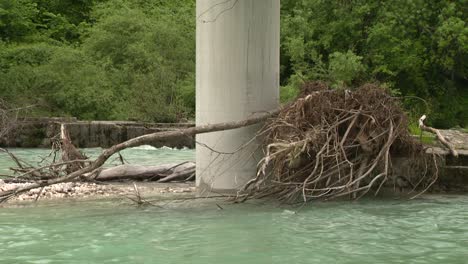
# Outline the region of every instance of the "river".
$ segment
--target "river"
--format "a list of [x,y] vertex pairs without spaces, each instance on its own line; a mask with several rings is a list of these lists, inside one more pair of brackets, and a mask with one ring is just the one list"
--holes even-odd
[[[34,205],[0,208],[0,263],[232,263],[462,263],[468,263],[468,196],[444,195],[431,196],[427,195],[418,200],[368,199],[355,202],[321,202],[298,208],[265,201],[245,204],[232,204],[223,200],[197,200],[181,202],[161,202],[159,207],[138,208],[122,200],[44,202]],[[181,150],[141,148],[129,150],[123,154],[127,160],[147,164],[193,160],[194,154],[192,150]],[[18,154],[29,154],[31,163],[37,156],[48,153],[44,150],[12,150]],[[85,151],[92,156],[98,154],[99,150],[94,149]],[[3,155],[0,160],[3,167],[8,166]]]
[[[149,146],[142,146],[121,151],[121,153],[126,163],[144,165],[156,165],[189,161],[195,161],[195,151],[192,149],[174,149],[165,147],[161,148],[156,148]],[[53,156],[50,149],[17,148],[15,149],[9,149],[9,151],[19,158],[35,166],[40,166],[43,161],[47,162],[52,160]],[[15,163],[9,158],[7,154],[0,152],[0,174],[9,174],[9,167],[15,166]],[[95,158],[102,152],[102,148],[90,148],[86,149],[81,149],[89,158]],[[116,165],[121,164],[118,155],[114,155],[108,159],[107,165]]]

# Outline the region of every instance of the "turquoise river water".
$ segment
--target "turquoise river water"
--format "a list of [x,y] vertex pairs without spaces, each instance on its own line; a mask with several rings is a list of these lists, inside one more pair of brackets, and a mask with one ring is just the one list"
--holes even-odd
[[[447,196],[437,195],[410,201],[406,200],[387,199],[314,203],[304,207],[298,208],[265,201],[243,204],[234,204],[221,200],[195,200],[180,202],[160,202],[159,206],[138,208],[123,200],[42,202],[36,205],[26,205],[0,208],[0,263],[231,263],[418,263],[468,263],[468,196]],[[123,155],[127,160],[153,164],[194,159],[194,153],[190,150],[181,150],[141,148],[129,150]],[[30,153],[30,160],[47,152],[40,150],[13,150],[18,154]],[[0,156],[0,166],[9,166],[4,156]],[[94,149],[86,152],[94,155],[99,151]]]

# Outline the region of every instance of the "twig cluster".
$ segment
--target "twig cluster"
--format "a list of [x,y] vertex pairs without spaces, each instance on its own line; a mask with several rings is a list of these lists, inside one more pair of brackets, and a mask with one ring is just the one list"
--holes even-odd
[[[268,118],[277,114],[279,110],[256,114],[245,120],[205,125],[170,131],[166,131],[158,132],[137,137],[115,145],[105,150],[94,160],[86,160],[80,159],[81,155],[73,155],[73,157],[64,157],[62,151],[62,161],[67,160],[63,162],[54,163],[45,167],[34,167],[26,171],[28,175],[36,171],[55,167],[56,166],[61,166],[59,177],[42,178],[41,180],[37,180],[25,186],[21,186],[11,190],[0,192],[0,203],[16,195],[27,192],[33,189],[51,185],[59,183],[77,181],[82,177],[93,178],[92,176],[100,172],[105,162],[113,155],[125,149],[150,144],[156,140],[175,138],[180,138],[205,133],[234,129],[252,125],[265,121]],[[194,177],[193,169],[185,169],[174,173],[166,178],[160,180],[161,183],[175,179],[171,176],[184,177],[186,174],[185,181]],[[64,140],[61,140],[61,150],[64,151]],[[41,172],[39,176],[43,177],[45,172]],[[62,169],[64,165],[66,169]],[[69,155],[72,152],[68,151]]]
[[14,129],[18,129],[18,122],[17,122],[21,115],[26,111],[30,110],[30,109],[36,107],[33,105],[17,108],[16,108],[12,106],[8,103],[0,98],[0,139],[6,136]]
[[7,104],[7,103],[0,99],[0,138],[1,138],[8,134],[13,127],[13,125],[16,119],[17,119],[17,115],[13,112]]

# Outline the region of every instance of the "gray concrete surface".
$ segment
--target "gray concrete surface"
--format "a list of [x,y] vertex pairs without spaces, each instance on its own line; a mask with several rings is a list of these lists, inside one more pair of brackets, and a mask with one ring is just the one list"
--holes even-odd
[[[230,1],[208,0],[197,0],[197,22],[196,105],[196,124],[200,125],[241,120],[250,116],[254,113],[276,109],[279,104],[279,68],[280,0],[234,0]],[[229,131],[197,135],[196,140],[210,147],[197,146],[197,185],[199,189],[226,193],[235,191],[255,176],[257,163],[260,157],[258,151],[258,140],[233,155],[215,152],[233,152],[253,138],[260,127],[258,125]]]

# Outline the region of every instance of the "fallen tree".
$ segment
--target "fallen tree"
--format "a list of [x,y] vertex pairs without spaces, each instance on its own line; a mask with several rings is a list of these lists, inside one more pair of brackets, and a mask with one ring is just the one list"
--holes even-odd
[[127,164],[103,169],[92,178],[98,181],[135,180],[143,181],[141,180],[164,182],[175,180],[180,180],[185,181],[191,178],[195,173],[195,163],[191,162],[186,162],[179,164],[166,164],[157,166],[153,166],[131,165]]
[[[102,168],[94,174],[88,173],[85,174],[79,179],[85,181],[97,181],[101,182],[108,181],[155,181],[159,182],[180,181],[188,181],[193,179],[195,174],[195,163],[191,162],[185,162],[178,164],[174,163],[151,166],[124,164],[108,168]],[[54,175],[57,175],[62,168],[57,169],[55,168],[70,164],[71,163],[57,163],[53,164],[53,167],[47,166],[37,168],[34,173],[29,173],[29,177],[22,174],[16,177],[12,177],[3,179],[3,183],[17,183],[32,182],[51,178],[50,173],[44,173],[43,169],[50,169],[55,171]],[[28,169],[19,169],[15,168],[14,171],[23,171]],[[83,163],[87,161],[79,161]]]
[[436,166],[435,159],[428,158],[421,143],[415,141],[408,131],[408,121],[397,98],[392,97],[386,90],[374,85],[366,85],[354,90],[333,90],[323,83],[315,82],[306,84],[299,98],[283,109],[275,119],[270,120],[263,130],[266,135],[265,145],[265,157],[260,161],[257,177],[249,182],[244,189],[248,197],[258,198],[272,195],[283,201],[292,202],[300,199],[304,202],[315,199],[330,199],[345,196],[357,199],[373,189],[376,194],[389,179],[393,181],[391,155],[405,155],[415,164],[424,167],[406,179],[415,188],[426,190],[437,180],[437,170],[428,170],[428,166]]
[[61,175],[48,175],[54,177],[42,177],[35,182],[25,186],[2,192],[0,192],[0,201],[5,201],[13,196],[23,193],[36,188],[40,188],[51,185],[64,182],[74,181],[85,175],[89,178],[99,174],[102,165],[113,155],[125,149],[148,144],[157,140],[190,136],[197,134],[213,132],[239,128],[259,123],[277,114],[279,110],[255,114],[251,117],[245,120],[204,125],[190,128],[171,131],[166,131],[154,133],[137,137],[113,146],[103,151],[94,161],[80,160],[60,162],[39,168],[31,168],[23,173],[21,176],[24,177],[39,173],[43,170],[65,165],[69,165],[72,163],[87,163],[80,169]]

